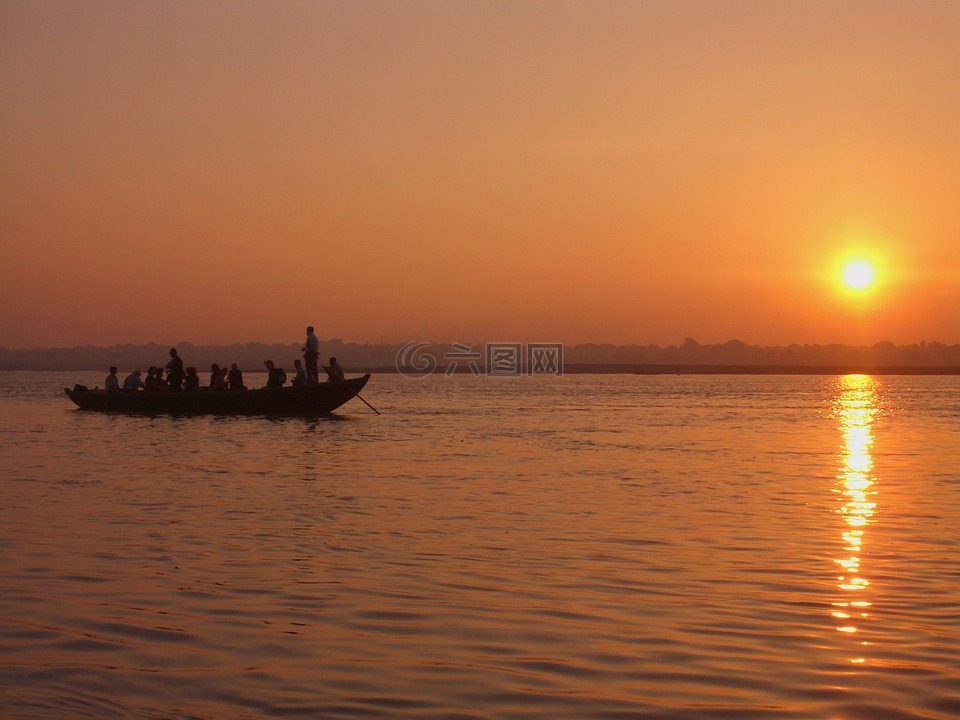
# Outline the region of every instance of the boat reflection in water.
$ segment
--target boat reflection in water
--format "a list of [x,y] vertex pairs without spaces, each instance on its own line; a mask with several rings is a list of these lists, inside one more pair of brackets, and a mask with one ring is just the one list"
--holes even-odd
[[[850,375],[839,378],[834,410],[842,437],[839,472],[833,491],[838,495],[840,506],[836,511],[843,519],[844,556],[834,560],[840,568],[836,586],[842,592],[833,605],[832,615],[837,619],[837,631],[854,634],[870,614],[869,581],[863,574],[861,564],[868,529],[875,521],[877,492],[871,453],[873,420],[878,410],[877,394],[873,378],[866,375]],[[859,655],[850,660],[854,663],[864,663],[865,659]],[[868,643],[862,640],[859,644],[861,652]]]

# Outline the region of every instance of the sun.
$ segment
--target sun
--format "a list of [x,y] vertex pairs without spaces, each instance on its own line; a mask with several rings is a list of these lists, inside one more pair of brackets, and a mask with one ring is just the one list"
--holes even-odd
[[864,260],[851,260],[844,265],[842,272],[842,280],[845,286],[850,289],[860,291],[868,289],[874,283],[875,277],[875,271],[872,265],[868,262]]

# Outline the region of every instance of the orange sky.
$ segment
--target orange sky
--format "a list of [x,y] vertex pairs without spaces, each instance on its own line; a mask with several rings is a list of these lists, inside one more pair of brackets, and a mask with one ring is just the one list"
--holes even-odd
[[[321,338],[398,342],[410,340],[678,344],[687,336],[707,344],[736,338],[752,344],[960,341],[960,1],[795,2],[647,0],[643,2],[61,2],[0,0],[0,347],[133,343],[298,342],[311,322]],[[876,262],[877,284],[866,294],[842,293],[835,279],[841,259],[859,251]]]

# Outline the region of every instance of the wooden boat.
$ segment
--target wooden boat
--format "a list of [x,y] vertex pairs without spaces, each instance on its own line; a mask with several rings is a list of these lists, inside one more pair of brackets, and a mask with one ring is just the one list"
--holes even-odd
[[72,389],[64,388],[66,395],[82,410],[152,414],[202,414],[282,416],[299,415],[311,416],[328,414],[358,395],[371,376],[367,375],[342,381],[276,388],[213,391],[205,388],[187,391],[108,391],[100,389],[89,389],[79,384]]

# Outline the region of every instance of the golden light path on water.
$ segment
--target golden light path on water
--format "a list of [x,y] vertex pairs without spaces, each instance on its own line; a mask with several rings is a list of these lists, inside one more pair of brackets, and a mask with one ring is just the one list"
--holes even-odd
[[[866,375],[849,375],[841,378],[834,408],[842,438],[842,445],[839,455],[841,463],[833,491],[838,495],[841,505],[837,511],[844,521],[842,534],[845,556],[834,559],[841,570],[836,583],[842,595],[834,602],[832,614],[838,622],[837,631],[853,634],[857,633],[859,625],[869,617],[871,602],[866,598],[870,582],[863,574],[861,564],[867,530],[875,521],[877,493],[871,451],[873,441],[872,426],[877,410],[877,396],[873,379]],[[860,665],[866,660],[859,655],[850,661]],[[860,648],[867,647],[867,641],[861,641]]]

